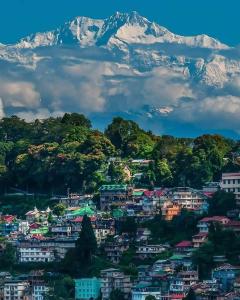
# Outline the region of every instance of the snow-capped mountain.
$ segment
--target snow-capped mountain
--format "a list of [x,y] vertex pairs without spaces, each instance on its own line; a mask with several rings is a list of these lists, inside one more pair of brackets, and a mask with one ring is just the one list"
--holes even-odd
[[[211,121],[215,119],[214,125],[218,128],[227,128],[227,124],[230,119],[233,127],[240,127],[238,116],[240,112],[240,53],[238,48],[230,47],[213,38],[203,34],[190,37],[182,36],[171,32],[166,28],[141,16],[137,12],[127,13],[117,13],[104,20],[85,17],[77,17],[67,22],[58,28],[46,32],[36,33],[24,38],[12,45],[4,45],[0,43],[0,63],[1,67],[0,82],[0,116],[7,112],[16,112],[26,118],[26,112],[30,109],[32,117],[45,115],[58,114],[65,111],[79,111],[92,114],[105,114],[110,118],[114,113],[141,119],[146,121],[148,127],[150,120],[154,123],[153,128],[158,127],[164,119],[164,124],[180,122],[181,126],[186,123],[200,122],[204,128],[210,119],[205,120],[205,116],[215,111],[216,116],[211,117]],[[219,113],[227,122],[217,122]],[[224,118],[227,113],[230,117]],[[231,116],[236,113],[236,118]]]
[[67,45],[77,44],[82,47],[93,46],[110,46],[124,43],[129,44],[144,44],[167,43],[172,43],[181,44],[192,47],[197,47],[213,49],[226,49],[229,47],[214,39],[204,34],[191,37],[186,37],[174,34],[169,31],[165,28],[153,22],[149,21],[135,12],[129,13],[131,14],[117,12],[116,14],[104,20],[98,20],[85,17],[76,17],[74,20],[67,22],[59,28],[55,30],[43,33],[38,33],[22,39],[16,46],[19,48],[31,48],[31,49],[42,46]]

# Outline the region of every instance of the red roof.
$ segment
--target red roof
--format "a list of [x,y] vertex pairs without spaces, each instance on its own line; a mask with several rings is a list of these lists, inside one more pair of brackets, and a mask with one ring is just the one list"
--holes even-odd
[[225,223],[225,226],[230,227],[240,227],[240,221],[231,220],[233,221],[229,221],[226,225]]
[[181,242],[176,245],[175,246],[175,247],[180,248],[188,247],[192,247],[192,242],[190,241],[183,241]]
[[41,227],[41,225],[34,223],[33,223],[29,225],[29,228],[32,229],[37,229]]
[[203,194],[206,196],[211,198],[213,196],[214,192],[204,192]]
[[[74,222],[76,222],[81,223],[83,219],[83,217],[81,216],[79,217],[78,217],[72,220]],[[91,222],[97,221],[96,220],[97,218],[93,216],[91,217],[90,218]]]
[[230,219],[224,216],[214,216],[212,217],[206,217],[200,220],[200,222],[220,222],[226,220],[230,221]]
[[202,237],[206,236],[207,238],[208,234],[209,233],[201,232],[197,234],[192,237]]
[[5,222],[7,222],[11,223],[15,218],[14,216],[10,215],[4,215],[6,216],[2,216],[2,220]]
[[182,294],[172,294],[170,295],[171,299],[183,299],[185,296]]

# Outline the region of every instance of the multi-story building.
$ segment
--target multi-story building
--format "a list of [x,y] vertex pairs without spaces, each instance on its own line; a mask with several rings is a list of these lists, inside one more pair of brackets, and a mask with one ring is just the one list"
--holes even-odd
[[197,227],[199,228],[199,232],[202,233],[208,233],[210,224],[213,223],[217,223],[224,226],[228,223],[229,223],[230,219],[224,216],[214,216],[212,217],[206,217],[200,220],[198,223]]
[[6,236],[12,234],[10,233],[18,232],[19,230],[19,223],[14,221],[12,222],[4,222],[0,223],[0,236]]
[[197,283],[199,279],[198,272],[199,271],[188,270],[190,271],[182,271],[178,273],[178,275],[181,279],[182,278],[184,285],[185,288],[189,288],[193,285]]
[[64,224],[58,224],[51,226],[50,230],[52,234],[56,235],[57,236],[62,236],[62,237],[66,236],[70,236],[72,231],[71,225],[66,223],[67,224],[62,223]]
[[130,276],[128,276],[124,275],[124,273],[117,269],[112,268],[110,269],[102,270],[101,273],[101,285],[102,299],[104,300],[108,300],[110,299],[110,295],[112,291],[117,289],[121,291],[124,295],[124,299],[128,299],[131,292],[132,282],[131,284]]
[[169,200],[166,200],[168,201],[164,202],[161,208],[163,218],[168,221],[171,221],[173,218],[181,213],[181,207],[180,205]]
[[199,233],[193,236],[192,239],[193,247],[195,248],[199,248],[204,243],[208,240],[207,239],[208,234],[203,232]]
[[18,246],[17,251],[18,249],[18,258],[19,262],[23,263],[36,262],[51,262],[55,260],[53,249],[52,249],[48,247],[44,247],[41,243],[35,242],[37,243],[34,242],[30,243],[22,243]]
[[3,294],[4,296],[3,300],[29,300],[30,298],[30,286],[28,281],[16,280],[9,280],[4,283],[4,290]]
[[240,173],[223,173],[222,175],[222,179],[220,183],[220,185],[221,189],[227,192],[231,192],[234,193],[237,201],[237,204],[240,205]]
[[132,300],[145,300],[147,296],[151,296],[155,297],[156,300],[158,300],[162,299],[162,295],[161,288],[159,287],[155,287],[149,286],[145,284],[139,284],[133,288],[132,291]]
[[43,282],[36,282],[38,283],[34,283],[31,288],[32,292],[32,300],[44,300],[46,296],[49,291],[49,287]]
[[112,263],[117,264],[119,263],[121,258],[124,251],[128,250],[129,246],[129,242],[127,241],[125,241],[121,240],[123,241],[118,241],[108,242],[105,244],[105,248],[104,249],[106,253],[107,258],[112,262]]
[[101,281],[99,279],[95,278],[84,278],[80,279],[76,279],[75,282],[75,299],[78,300],[87,300],[92,299],[94,300],[98,298],[100,294],[101,285]]
[[111,207],[113,205],[117,207],[119,206],[120,207],[126,203],[127,201],[131,200],[133,192],[133,188],[132,187],[125,184],[120,184],[118,185],[104,185],[99,189],[100,193],[100,202],[101,210],[109,210]]
[[207,211],[208,209],[207,197],[202,192],[186,187],[179,187],[168,190],[165,194],[166,199],[170,199],[174,204],[178,204],[183,209],[189,210],[199,214]]
[[148,258],[152,258],[160,254],[168,249],[169,248],[164,245],[141,245],[143,246],[139,246],[136,252],[139,258],[143,259]]

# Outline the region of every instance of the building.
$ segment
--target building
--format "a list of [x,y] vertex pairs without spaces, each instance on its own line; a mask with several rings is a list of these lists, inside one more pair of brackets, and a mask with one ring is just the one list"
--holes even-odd
[[191,241],[183,241],[175,245],[174,250],[175,253],[181,253],[179,254],[184,253],[182,254],[186,253],[186,254],[190,252],[192,252],[193,248],[193,245]]
[[110,269],[102,270],[101,273],[101,287],[102,299],[105,300],[109,300],[111,292],[114,290],[118,289],[122,291],[124,295],[124,299],[128,299],[131,292],[132,282],[131,284],[130,276],[128,276],[124,275],[124,273],[117,269],[111,268]]
[[44,300],[46,295],[49,291],[49,287],[43,282],[38,282],[33,284],[31,290],[32,288],[32,300]]
[[208,234],[203,232],[199,233],[193,236],[192,239],[193,246],[194,248],[198,248],[203,245],[203,242],[204,244],[207,240],[207,238]]
[[101,281],[98,279],[94,277],[95,278],[88,278],[76,279],[75,282],[75,299],[78,300],[83,300],[96,299],[99,297],[100,293],[101,285]]
[[29,295],[30,291],[30,286],[28,281],[16,280],[7,280],[4,284],[3,292],[3,296],[4,296],[3,300],[28,300],[30,299]]
[[162,295],[161,288],[159,287],[153,287],[149,284],[141,283],[137,285],[132,289],[132,300],[145,300],[147,296],[151,296],[155,297],[156,300],[160,300]]
[[176,187],[178,188],[169,189],[165,194],[165,198],[172,201],[174,204],[178,204],[183,209],[189,210],[194,212],[198,214],[206,212],[208,209],[207,196],[202,193],[201,191],[195,190],[191,188],[185,187]]
[[23,263],[42,262],[46,262],[46,263],[54,261],[55,257],[54,256],[54,250],[49,247],[43,246],[40,241],[32,241],[30,242],[22,242],[18,245],[17,250],[18,258],[19,262]]
[[104,249],[107,257],[112,263],[117,264],[119,263],[123,253],[124,252],[129,249],[129,241],[120,240],[120,241],[107,242]]
[[212,278],[213,280],[217,280],[220,284],[220,288],[224,291],[226,292],[231,290],[233,287],[233,286],[236,276],[237,271],[239,271],[239,268],[237,268],[229,264],[223,264],[222,266],[215,268],[212,272]]
[[70,236],[72,231],[71,225],[66,223],[56,224],[51,226],[50,231],[53,234],[57,236],[62,236],[62,237],[66,236]]
[[153,258],[159,254],[160,254],[168,249],[169,248],[163,245],[141,245],[143,246],[138,246],[136,253],[137,254],[139,258],[144,259],[149,258]]
[[171,202],[173,201],[168,200],[163,204],[161,209],[163,218],[168,221],[171,221],[173,218],[181,213],[181,206],[178,204]]
[[239,204],[240,206],[240,173],[223,173],[222,175],[222,179],[220,183],[220,185],[221,189],[227,192],[232,192],[235,194],[238,206]]
[[188,270],[190,271],[182,271],[178,273],[178,276],[183,279],[184,288],[188,289],[189,288],[198,282],[199,278],[198,275],[198,271]]
[[121,184],[117,185],[104,185],[99,189],[100,195],[100,204],[101,210],[108,210],[113,206],[120,207],[123,205],[132,198],[133,189],[131,186],[124,184]]
[[230,219],[224,216],[214,216],[212,217],[206,217],[200,220],[198,223],[197,227],[199,228],[199,232],[202,233],[208,233],[210,224],[213,223],[217,223],[224,226],[228,223],[229,223]]

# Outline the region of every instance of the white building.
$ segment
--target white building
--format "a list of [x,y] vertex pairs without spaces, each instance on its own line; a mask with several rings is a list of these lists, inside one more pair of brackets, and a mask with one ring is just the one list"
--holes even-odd
[[38,247],[37,245],[31,246],[25,245],[27,246],[22,245],[22,246],[18,248],[19,262],[23,263],[36,262],[50,262],[54,261],[54,253],[52,249],[45,247],[40,246]]
[[142,245],[144,246],[139,246],[136,252],[140,258],[144,259],[145,258],[152,257],[161,253],[167,250],[167,247],[163,245]]
[[9,280],[11,281],[6,281],[4,285],[4,290],[3,292],[4,300],[20,300],[25,299],[26,296],[29,292],[29,282],[25,281],[17,280]]
[[146,296],[152,296],[156,298],[156,300],[158,300],[162,299],[162,294],[160,288],[156,287],[134,287],[132,291],[132,300],[144,300],[148,297]]
[[240,206],[240,173],[223,173],[222,175],[222,179],[220,185],[221,189],[227,192],[232,192],[235,194],[237,202]]

